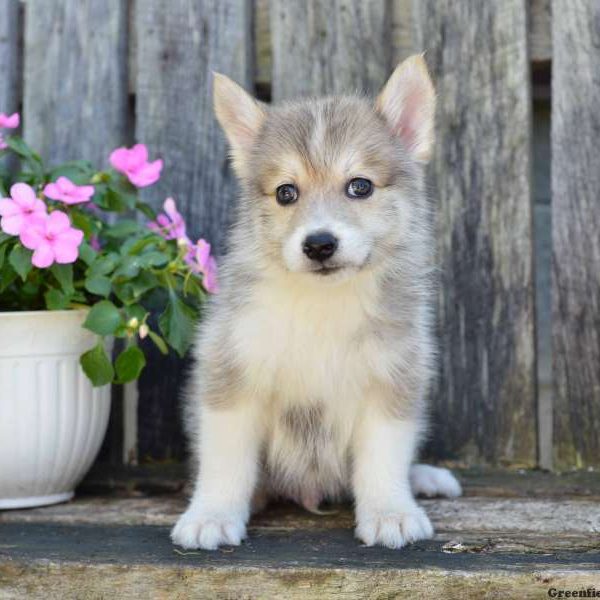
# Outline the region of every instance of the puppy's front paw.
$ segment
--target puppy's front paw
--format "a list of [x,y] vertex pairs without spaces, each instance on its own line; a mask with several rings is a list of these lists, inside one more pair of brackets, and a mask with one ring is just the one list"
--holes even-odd
[[389,548],[399,548],[418,540],[431,538],[433,534],[433,528],[425,512],[416,503],[410,505],[404,510],[390,512],[376,511],[366,514],[359,518],[356,529],[356,536],[368,546],[379,544]]
[[241,516],[233,514],[224,515],[205,511],[188,511],[181,516],[171,532],[171,538],[174,543],[186,549],[197,549],[214,550],[223,545],[239,545],[246,534],[246,528],[244,520]]

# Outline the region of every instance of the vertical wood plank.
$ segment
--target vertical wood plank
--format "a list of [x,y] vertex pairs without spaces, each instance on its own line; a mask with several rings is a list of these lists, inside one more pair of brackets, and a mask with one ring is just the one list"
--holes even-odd
[[433,398],[433,432],[431,449],[437,457],[461,459],[471,463],[535,465],[536,459],[534,306],[534,283],[532,269],[532,214],[530,180],[530,94],[528,65],[526,8],[524,0],[496,2],[426,0],[413,3],[419,25],[419,41],[434,75],[438,99],[437,144],[431,172],[437,216],[441,281],[438,316],[442,344],[440,362],[441,371]]
[[[24,134],[29,143],[38,151],[49,164],[80,158],[88,159],[100,168],[108,167],[108,155],[111,150],[126,141],[130,124],[127,85],[127,0],[28,0],[25,5],[24,59]],[[108,432],[98,460],[116,463],[121,462],[122,433],[122,397],[119,389],[115,388]]]
[[[160,183],[144,191],[145,199],[158,208],[167,196],[173,196],[187,221],[190,235],[194,240],[201,235],[210,241],[217,250],[223,249],[237,189],[228,161],[225,139],[214,117],[212,102],[212,70],[223,72],[248,89],[252,89],[252,33],[251,2],[247,0],[180,0],[168,3],[161,0],[135,0],[135,22],[137,41],[137,112],[136,138],[149,146],[151,155],[164,157],[165,165]],[[140,383],[140,410],[139,415],[140,459],[179,457],[183,446],[178,405],[178,389],[183,376],[183,363],[172,357],[168,361],[154,353]]]
[[529,54],[531,61],[536,62],[550,61],[552,58],[552,36],[551,32],[552,24],[552,0],[528,0],[530,9],[529,32]]
[[25,4],[26,13],[25,20],[24,109],[25,137],[44,157],[54,162],[85,157],[100,167],[106,166],[110,150],[122,143],[128,130],[127,67],[127,2],[123,0],[28,0]]
[[391,35],[391,10],[389,2],[380,0],[308,0],[304,3],[293,0],[271,0],[271,24],[273,51],[272,93],[274,101],[313,95],[359,91],[374,92],[384,83],[390,71],[392,54]]
[[600,62],[600,4],[595,0],[574,0],[570,2],[553,2],[552,158],[553,262],[553,328],[555,464],[560,467],[600,466],[600,103],[600,80],[598,73]]
[[11,114],[19,109],[21,89],[21,54],[20,41],[22,24],[19,1],[14,0],[0,0],[0,37],[0,72],[2,79],[0,87],[0,112]]
[[164,175],[158,184],[145,192],[146,198],[158,208],[167,196],[173,196],[186,219],[194,236],[202,235],[222,249],[237,188],[229,166],[225,139],[214,117],[212,101],[212,71],[221,71],[248,89],[252,89],[251,18],[251,6],[248,0],[210,0],[203,2],[189,0],[167,3],[160,0],[137,0],[135,18],[138,39],[136,127],[136,139],[147,144],[153,154],[163,156],[165,163]]

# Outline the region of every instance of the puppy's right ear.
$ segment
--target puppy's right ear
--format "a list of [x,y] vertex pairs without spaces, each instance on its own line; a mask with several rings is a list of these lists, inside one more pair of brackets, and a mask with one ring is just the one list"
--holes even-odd
[[214,105],[216,116],[226,135],[231,147],[231,151],[234,162],[234,166],[238,171],[258,132],[267,114],[261,104],[257,101],[241,87],[226,76],[219,73],[214,73]]

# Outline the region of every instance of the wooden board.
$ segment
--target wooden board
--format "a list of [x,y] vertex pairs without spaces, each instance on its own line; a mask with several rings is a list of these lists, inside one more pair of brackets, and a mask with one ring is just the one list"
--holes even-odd
[[274,100],[332,93],[360,91],[375,92],[385,81],[390,72],[392,55],[391,38],[391,14],[389,3],[378,0],[309,0],[303,3],[292,0],[272,0],[270,7],[273,70],[272,77],[272,95]]
[[[269,0],[255,0],[255,11],[254,16],[256,48],[256,82],[265,97],[269,97],[271,82],[272,68],[271,25],[270,21]],[[413,0],[390,0],[392,61],[395,64],[417,51],[416,26],[413,12]],[[552,47],[551,32],[551,0],[528,0],[530,14],[529,23],[529,52],[530,60],[534,62],[546,62],[551,60]],[[382,8],[385,3],[381,2]]]
[[[204,2],[189,0],[167,3],[161,0],[136,0],[135,21],[137,44],[137,70],[136,139],[149,145],[151,157],[161,156],[166,164],[159,183],[145,191],[144,197],[157,208],[171,195],[186,219],[190,237],[195,240],[200,236],[207,238],[219,252],[224,248],[228,225],[238,190],[227,157],[225,139],[214,117],[212,102],[212,70],[222,72],[250,90],[252,86],[252,34],[251,3],[247,0],[208,0]],[[140,383],[139,419],[140,459],[180,457],[183,445],[178,404],[179,388],[183,375],[183,363],[175,358],[167,360],[155,353]]]
[[553,27],[554,47],[552,121],[553,301],[553,325],[555,458],[557,467],[600,466],[600,80],[598,76],[600,61],[599,33],[600,5],[596,0],[579,0],[568,3],[555,2]]
[[0,0],[0,13],[2,17],[0,21],[0,73],[2,77],[2,85],[0,85],[0,112],[11,114],[19,109],[22,77],[21,68],[21,57],[20,38],[22,21],[19,3],[14,0]]
[[533,465],[536,459],[534,304],[532,261],[532,216],[530,178],[530,96],[527,48],[526,6],[524,0],[506,0],[502,2],[456,2],[449,0],[415,1],[414,8],[419,24],[419,41],[434,75],[438,99],[436,153],[430,169],[434,205],[437,217],[440,276],[439,325],[441,341],[440,374],[433,396],[431,451],[436,457],[456,459],[470,463]]
[[[530,10],[529,31],[529,52],[531,61],[536,62],[544,62],[552,60],[552,0],[528,0]],[[559,19],[563,9],[560,6],[558,11]]]
[[102,168],[107,167],[109,151],[127,139],[129,130],[127,88],[127,3],[120,0],[108,0],[101,2],[90,0],[29,0],[25,5],[24,115],[26,139],[46,158],[55,163],[60,161],[85,158]]

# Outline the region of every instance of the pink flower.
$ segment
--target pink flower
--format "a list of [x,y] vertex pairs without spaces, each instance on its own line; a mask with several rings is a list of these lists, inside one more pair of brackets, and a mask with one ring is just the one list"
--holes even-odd
[[78,249],[83,240],[83,231],[70,227],[72,226],[66,213],[59,211],[54,211],[42,219],[34,219],[21,231],[20,240],[25,247],[34,251],[32,258],[32,265],[41,268],[47,268],[55,262],[62,264],[74,263],[78,256]]
[[8,148],[8,144],[5,141],[2,135],[0,133],[0,150],[3,150]]
[[207,262],[207,264],[203,272],[203,285],[209,293],[218,293],[217,270],[217,266],[214,257],[210,256]]
[[130,149],[123,147],[117,149],[112,152],[109,159],[112,167],[116,170],[126,175],[130,182],[137,187],[145,187],[151,185],[159,180],[161,171],[163,166],[163,161],[159,159],[153,162],[148,162],[148,150],[144,144],[137,144]]
[[33,219],[46,216],[46,206],[44,202],[36,197],[35,192],[32,187],[24,183],[16,183],[10,189],[11,197],[0,199],[0,228],[6,233],[13,235],[19,235],[25,226]]
[[173,198],[167,198],[163,204],[164,212],[158,215],[156,221],[150,222],[148,227],[166,239],[175,239],[186,248],[186,253],[183,258],[192,271],[203,274],[203,284],[206,290],[211,293],[216,293],[218,289],[216,277],[217,270],[216,261],[210,254],[211,245],[203,239],[199,239],[197,243],[193,244],[187,235],[185,221],[182,215],[178,212]]
[[0,113],[0,128],[13,129],[18,128],[20,124],[20,117],[19,113],[15,113],[9,116],[4,113]]
[[94,193],[94,186],[90,185],[78,186],[66,177],[60,176],[56,182],[47,184],[43,190],[45,195],[49,198],[60,201],[70,205],[88,202]]
[[148,227],[166,239],[176,239],[190,246],[193,244],[186,235],[186,225],[183,216],[177,210],[175,202],[172,198],[167,198],[163,205],[164,210],[166,214],[158,214],[156,221],[148,223]]
[[97,252],[100,252],[102,249],[99,239],[97,235],[92,235],[89,242],[91,248]]
[[201,238],[196,244],[195,248],[194,257],[195,261],[201,271],[207,267],[210,257],[211,245],[205,240]]
[[191,247],[191,253],[185,259],[193,270],[203,275],[203,284],[206,290],[210,293],[216,293],[218,290],[217,277],[217,267],[215,259],[210,253],[212,245],[203,239],[199,239],[195,246]]

